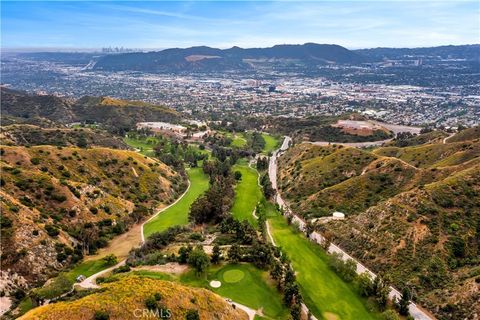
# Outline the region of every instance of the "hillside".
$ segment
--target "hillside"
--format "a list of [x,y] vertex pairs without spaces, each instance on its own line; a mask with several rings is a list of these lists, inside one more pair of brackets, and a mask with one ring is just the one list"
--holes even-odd
[[425,133],[421,133],[417,135],[405,133],[399,135],[395,137],[392,141],[385,144],[387,146],[403,147],[410,146],[415,146],[430,143],[437,143],[441,142],[448,137],[448,133],[440,130],[435,130]]
[[[128,276],[117,281],[103,285],[102,290],[77,300],[57,303],[40,307],[32,310],[19,319],[68,319],[72,320],[89,319],[94,319],[96,314],[102,312],[108,315],[110,320],[119,319],[132,319],[137,318],[146,319],[157,318],[148,312],[145,301],[159,293],[160,300],[156,303],[164,309],[168,309],[171,313],[171,319],[185,319],[188,312],[197,311],[200,319],[249,319],[244,311],[234,308],[219,296],[205,289],[191,288],[167,281],[155,280],[143,277],[133,276]],[[134,314],[134,310],[141,310]],[[143,309],[147,312],[142,314]]]
[[186,189],[185,179],[162,163],[143,156],[135,152],[102,148],[83,149],[70,147],[39,146],[29,147],[19,147],[1,146],[2,157],[0,162],[2,173],[1,185],[2,229],[2,269],[17,273],[26,279],[31,284],[42,282],[55,273],[80,259],[85,255],[107,245],[109,239],[121,233],[151,213],[151,209],[171,203]]
[[413,48],[382,48],[360,49],[354,51],[358,53],[376,60],[387,59],[411,58],[412,56],[419,57],[425,57],[423,58],[432,57],[446,59],[465,59],[471,61],[480,61],[480,55],[479,53],[480,45],[476,44],[474,45],[460,45],[456,46],[452,45],[445,46]]
[[[3,119],[6,115],[8,123],[2,120],[2,125],[14,123],[14,121],[22,121],[23,118],[28,122],[35,118],[39,119],[43,119],[65,123],[74,122],[76,117],[68,102],[58,97],[51,95],[30,95],[23,92],[0,87],[2,106],[2,117]],[[9,121],[9,116],[11,120]]]
[[143,102],[115,99],[108,97],[84,97],[74,102],[51,95],[37,95],[13,90],[2,87],[1,90],[2,112],[2,116],[6,121],[2,121],[2,125],[6,125],[18,123],[26,123],[39,125],[46,123],[67,124],[77,122],[96,123],[100,123],[117,131],[134,127],[137,122],[150,121],[160,121],[175,122],[180,119],[180,115],[175,111],[165,107]]
[[325,65],[330,63],[353,64],[369,61],[363,56],[338,45],[307,43],[302,45],[278,45],[268,48],[252,48],[246,49],[235,47],[224,50],[202,46],[183,49],[176,48],[168,49],[162,51],[129,53],[103,56],[93,66],[94,70],[122,71],[127,70],[155,72],[175,72],[222,71],[231,70],[242,71],[254,69],[260,66],[274,63],[278,65],[298,64],[305,66]]
[[471,140],[476,140],[480,139],[480,126],[475,126],[477,127],[469,128],[465,129],[457,133],[453,136],[447,139],[446,142],[450,143],[453,142],[459,142]]
[[375,272],[381,272],[391,277],[393,283],[400,287],[407,286],[413,289],[422,305],[431,310],[441,319],[473,319],[480,311],[480,294],[478,289],[480,256],[480,164],[439,181],[402,193],[343,222],[331,222],[324,227],[332,232],[336,243],[364,263]]
[[441,143],[429,144],[411,147],[400,148],[396,147],[387,147],[379,148],[372,153],[381,156],[396,157],[410,164],[419,168],[442,167],[457,165],[471,160],[480,156],[480,141],[469,141],[450,143],[445,144]]
[[333,241],[373,270],[390,278],[393,284],[401,289],[405,286],[412,288],[421,304],[441,319],[474,318],[474,314],[480,311],[478,283],[480,279],[478,266],[480,261],[480,141],[467,139],[473,136],[471,131],[465,131],[460,141],[443,143],[443,139],[433,139],[438,142],[405,147],[383,147],[370,151],[338,146],[315,146],[308,144],[296,145],[285,152],[279,160],[279,184],[282,194],[293,210],[306,218],[327,217],[337,210],[346,213],[346,219],[338,221],[326,219],[317,220],[315,228],[332,235]]
[[0,144],[7,145],[27,146],[40,145],[71,146],[91,147],[100,146],[116,149],[128,149],[128,145],[125,144],[122,139],[103,130],[84,128],[65,128],[61,127],[47,128],[43,128],[38,126],[17,124],[17,125],[2,126],[0,129]]

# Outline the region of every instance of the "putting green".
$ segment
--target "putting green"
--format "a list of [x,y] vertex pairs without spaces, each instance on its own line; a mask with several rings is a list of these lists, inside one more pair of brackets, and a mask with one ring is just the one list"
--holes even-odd
[[245,275],[243,271],[238,269],[230,269],[232,270],[225,271],[223,274],[223,278],[225,282],[230,283],[234,283],[238,282],[243,279]]

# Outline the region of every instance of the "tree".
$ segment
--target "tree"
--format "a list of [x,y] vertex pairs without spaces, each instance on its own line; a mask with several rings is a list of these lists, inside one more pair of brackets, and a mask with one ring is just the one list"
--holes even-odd
[[86,148],[88,145],[85,135],[82,133],[79,137],[77,142],[77,146],[80,148]]
[[299,294],[298,284],[294,283],[295,282],[286,284],[284,291],[284,301],[287,306],[291,306],[294,302],[295,297]]
[[215,244],[212,251],[211,261],[213,264],[217,264],[220,261],[221,257],[221,253],[220,248],[218,244]]
[[234,177],[236,181],[237,181],[241,180],[242,176],[242,173],[239,171],[235,171],[234,173]]
[[395,312],[395,311],[390,309],[382,313],[382,316],[384,320],[398,320],[400,319],[396,313]]
[[188,264],[194,268],[197,275],[200,275],[204,273],[210,264],[210,260],[208,256],[204,251],[202,247],[201,248],[200,246],[191,251],[188,257]]
[[178,254],[178,261],[180,264],[184,264],[187,263],[187,262],[189,255],[193,248],[190,246],[187,247],[183,246],[179,249]]
[[281,264],[277,261],[275,259],[275,263],[274,261],[272,269],[270,272],[270,275],[274,280],[279,281],[282,279],[283,275],[283,268]]
[[368,297],[372,295],[373,285],[371,277],[369,273],[368,272],[364,272],[357,277],[357,283],[359,291],[364,297]]
[[228,260],[233,263],[237,263],[241,260],[242,256],[241,249],[237,244],[234,244],[229,248],[228,253]]
[[379,275],[377,275],[374,280],[372,285],[374,296],[375,294],[375,299],[381,310],[384,310],[387,304],[388,300],[388,295],[390,290],[388,285],[384,279]]
[[410,302],[411,298],[411,292],[408,287],[405,287],[402,291],[402,295],[400,300],[398,304],[399,313],[404,316],[407,316],[409,313],[409,309],[408,309]]
[[271,263],[273,259],[273,256],[271,247],[267,244],[257,242],[251,247],[250,252],[250,258],[254,265],[261,269],[267,269],[267,268]]
[[109,254],[102,259],[105,265],[109,266],[113,266],[113,265],[117,264],[118,261],[116,256],[113,254]]
[[299,303],[295,303],[290,309],[290,313],[292,318],[292,320],[300,320],[302,318],[301,315],[301,305]]

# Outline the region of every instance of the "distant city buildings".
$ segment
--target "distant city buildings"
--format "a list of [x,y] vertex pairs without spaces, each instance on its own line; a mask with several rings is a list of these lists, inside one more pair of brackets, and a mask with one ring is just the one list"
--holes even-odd
[[[372,118],[395,124],[443,126],[453,127],[459,125],[473,126],[480,123],[480,83],[457,84],[460,80],[439,82],[437,86],[419,86],[388,84],[377,84],[362,80],[355,81],[356,77],[378,72],[378,65],[351,68],[338,65],[326,68],[324,72],[341,72],[343,81],[333,80],[339,76],[307,76],[271,70],[258,71],[256,77],[234,72],[188,75],[152,74],[137,72],[100,72],[84,70],[81,66],[69,65],[47,61],[37,61],[18,58],[10,58],[2,62],[2,80],[13,88],[78,98],[86,95],[95,96],[108,96],[132,100],[141,100],[170,107],[199,119],[228,114],[242,116],[264,116],[303,117],[325,115],[338,115],[348,112],[362,113]],[[412,59],[403,63],[412,66],[422,64],[421,59]],[[389,70],[381,71],[388,74]]]

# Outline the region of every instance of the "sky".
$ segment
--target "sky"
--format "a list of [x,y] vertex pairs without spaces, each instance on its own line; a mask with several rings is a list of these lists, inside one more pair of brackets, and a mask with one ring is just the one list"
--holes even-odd
[[395,47],[420,47],[453,44],[467,44],[480,43],[480,2],[464,0],[418,1],[332,1],[238,1],[146,1],[101,1],[91,2],[69,1],[7,1],[1,0],[1,48],[96,48],[121,46],[138,49],[156,49],[205,45],[221,48],[236,46],[245,47],[265,47],[277,44],[299,44],[309,42],[337,44],[350,48]]

